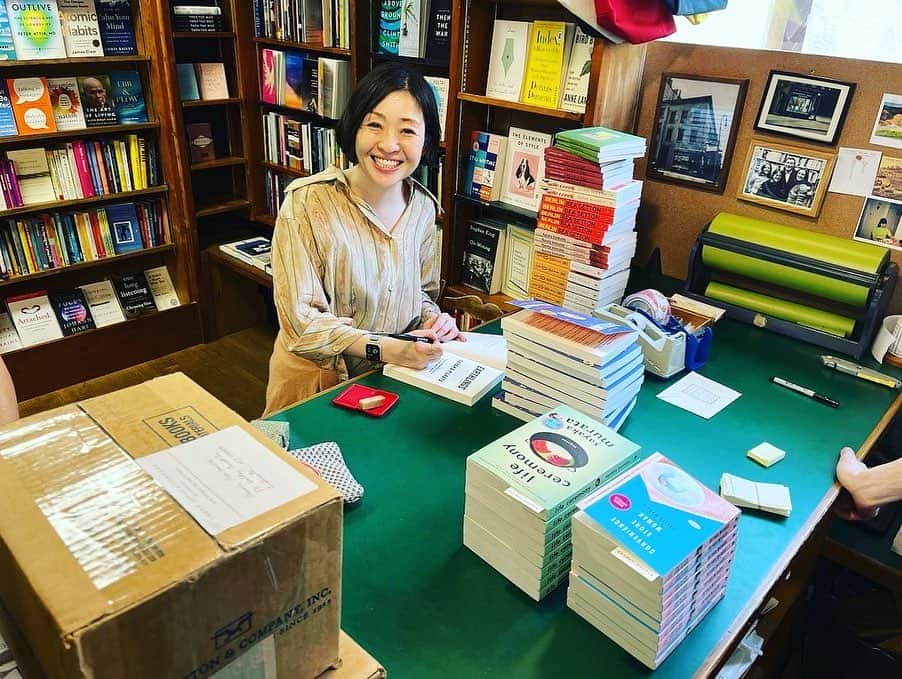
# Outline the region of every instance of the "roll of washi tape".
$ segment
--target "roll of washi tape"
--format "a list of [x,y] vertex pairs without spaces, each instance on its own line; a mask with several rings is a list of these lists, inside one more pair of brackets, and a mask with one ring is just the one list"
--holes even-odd
[[653,289],[645,289],[629,295],[623,299],[622,305],[627,308],[642,312],[660,324],[666,324],[671,315],[671,312],[669,300],[660,291]]

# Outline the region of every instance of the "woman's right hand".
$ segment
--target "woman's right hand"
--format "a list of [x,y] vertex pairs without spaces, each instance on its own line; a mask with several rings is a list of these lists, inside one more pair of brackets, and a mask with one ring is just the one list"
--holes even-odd
[[432,343],[415,342],[392,338],[383,338],[383,361],[385,362],[412,368],[417,370],[425,368],[428,364],[442,356],[442,347],[435,332],[430,329],[413,330],[409,334],[429,338]]

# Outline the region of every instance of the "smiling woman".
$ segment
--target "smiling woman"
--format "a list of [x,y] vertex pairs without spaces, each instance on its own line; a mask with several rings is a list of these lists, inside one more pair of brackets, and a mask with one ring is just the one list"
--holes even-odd
[[[299,179],[288,185],[275,227],[272,248],[274,295],[280,326],[270,365],[266,414],[271,413],[333,384],[385,362],[420,369],[442,354],[439,342],[456,338],[459,332],[453,319],[437,307],[438,277],[434,255],[436,199],[409,175],[422,163],[429,165],[436,163],[440,130],[434,95],[421,75],[401,65],[390,63],[377,67],[358,83],[336,128],[337,141],[354,166],[346,171],[333,167],[311,177]],[[408,331],[431,342],[410,342],[384,335]]]

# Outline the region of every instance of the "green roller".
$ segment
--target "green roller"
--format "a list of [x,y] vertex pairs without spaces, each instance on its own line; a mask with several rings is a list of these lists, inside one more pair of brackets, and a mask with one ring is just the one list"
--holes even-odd
[[876,273],[882,270],[884,262],[889,256],[886,248],[876,245],[736,215],[728,213],[720,213],[710,222],[709,232],[825,262],[869,273]]
[[850,337],[855,324],[855,319],[850,318],[797,303],[779,299],[716,282],[710,282],[706,288],[705,295],[710,298],[762,313],[784,320],[793,322],[838,336]]
[[[879,246],[721,212],[711,222],[708,232],[780,251],[867,273],[876,273],[882,270],[888,255],[886,249]],[[802,271],[794,267],[766,261],[762,259],[706,245],[701,252],[705,264],[712,268],[735,273],[754,279],[800,291],[819,297],[859,307],[866,305],[870,291],[869,287],[835,279],[833,277]]]
[[725,250],[705,244],[702,250],[702,258],[704,263],[711,268],[736,273],[755,280],[763,281],[811,294],[815,296],[863,308],[870,292],[868,287],[797,269],[793,267],[779,264]]

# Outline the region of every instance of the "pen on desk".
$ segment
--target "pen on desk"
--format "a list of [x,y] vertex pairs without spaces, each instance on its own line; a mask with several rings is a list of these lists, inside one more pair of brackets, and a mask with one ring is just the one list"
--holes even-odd
[[806,396],[834,408],[838,408],[841,403],[824,395],[807,388],[801,386],[779,377],[774,376],[770,378],[773,383]]

